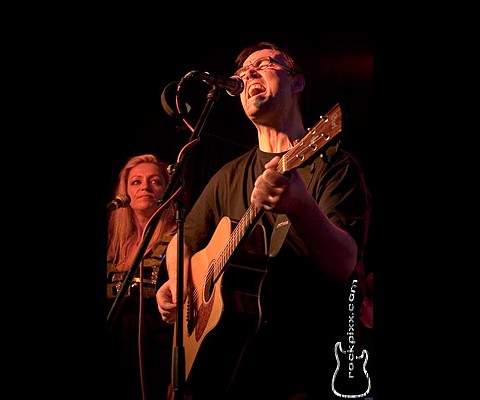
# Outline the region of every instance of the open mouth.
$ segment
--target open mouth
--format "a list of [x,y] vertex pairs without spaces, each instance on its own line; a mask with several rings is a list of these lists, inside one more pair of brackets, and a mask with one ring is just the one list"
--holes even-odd
[[251,97],[252,97],[261,93],[265,92],[265,88],[264,86],[260,84],[255,83],[248,87],[248,96]]

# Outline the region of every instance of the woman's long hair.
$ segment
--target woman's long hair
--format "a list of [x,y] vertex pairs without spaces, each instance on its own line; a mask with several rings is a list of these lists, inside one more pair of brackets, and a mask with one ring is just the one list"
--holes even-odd
[[[128,206],[119,209],[109,214],[108,220],[107,260],[116,264],[125,258],[129,247],[138,240],[137,228],[134,221],[133,212],[132,208]],[[127,180],[131,169],[142,163],[153,163],[159,166],[161,171],[161,176],[164,186],[168,184],[170,177],[167,170],[168,164],[159,160],[154,154],[145,154],[136,156],[130,158],[119,174],[114,196],[127,193]],[[166,235],[173,235],[176,230],[175,212],[172,201],[163,211],[153,233],[149,244],[146,251],[155,247],[157,243],[162,242],[162,238]]]

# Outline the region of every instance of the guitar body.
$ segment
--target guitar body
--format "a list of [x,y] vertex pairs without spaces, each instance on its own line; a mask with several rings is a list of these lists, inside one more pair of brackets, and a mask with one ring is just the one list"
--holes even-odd
[[[261,321],[260,290],[266,271],[267,257],[266,239],[264,227],[257,224],[231,255],[220,273],[214,273],[217,258],[230,238],[235,223],[225,216],[218,225],[208,245],[192,257],[183,320],[183,338],[185,350],[185,392],[194,394],[200,392],[212,394],[225,392],[232,381],[243,353],[249,342],[259,329]],[[205,384],[215,379],[213,387]]]

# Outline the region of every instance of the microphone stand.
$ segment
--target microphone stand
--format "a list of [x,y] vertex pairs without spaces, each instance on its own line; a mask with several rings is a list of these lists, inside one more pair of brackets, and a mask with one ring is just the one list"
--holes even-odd
[[[183,224],[184,220],[183,216],[184,214],[182,209],[177,209],[177,305],[177,310],[175,326],[175,339],[172,364],[173,371],[172,375],[174,398],[176,400],[184,400],[185,378],[185,353],[183,343],[183,333],[184,285],[184,233]],[[199,138],[209,114],[214,104],[218,99],[220,95],[220,88],[215,86],[207,93],[207,101],[199,118],[190,138],[190,143]],[[174,169],[174,173],[171,180],[178,180],[176,176],[182,172],[186,161],[191,154],[191,150],[185,155],[183,155]]]
[[[177,299],[176,330],[172,364],[173,371],[172,376],[174,395],[174,399],[183,399],[183,395],[185,379],[185,356],[183,344],[183,305],[184,257],[183,249],[184,243],[184,233],[183,229],[184,211],[177,201],[177,210],[176,214],[177,224]],[[144,232],[143,238],[140,244],[131,266],[117,295],[107,317],[107,327],[109,330],[118,317],[120,308],[124,301],[126,292],[136,273],[137,269],[149,243],[157,223],[162,213],[161,212],[153,216]],[[173,173],[164,193],[158,203],[160,206],[166,199],[170,198],[180,184],[184,167],[191,154],[190,146],[186,146],[187,153],[182,152],[178,160],[173,169]],[[220,95],[220,87],[213,86],[207,95],[207,101],[194,129],[190,138],[189,142],[198,142],[199,138],[209,114],[214,104],[218,99]]]

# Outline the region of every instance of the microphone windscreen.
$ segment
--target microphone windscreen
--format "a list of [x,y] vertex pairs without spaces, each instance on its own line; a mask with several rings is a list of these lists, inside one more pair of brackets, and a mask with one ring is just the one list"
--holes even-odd
[[[177,89],[179,82],[175,81],[168,84],[163,90],[161,96],[161,103],[163,108],[167,114],[171,117],[175,118],[179,118],[180,114],[177,109],[176,105],[176,101]],[[186,102],[184,106],[187,114],[191,111],[191,106]]]
[[127,194],[120,194],[115,198],[118,199],[120,201],[121,201],[122,206],[125,207],[129,205],[131,200],[130,196]]
[[[176,89],[179,82],[170,82],[163,90],[161,96],[161,103],[163,108],[167,114],[171,117],[173,117],[178,116],[178,112],[174,111],[174,109],[169,105],[171,104],[175,104]],[[168,101],[167,99],[168,96]]]

